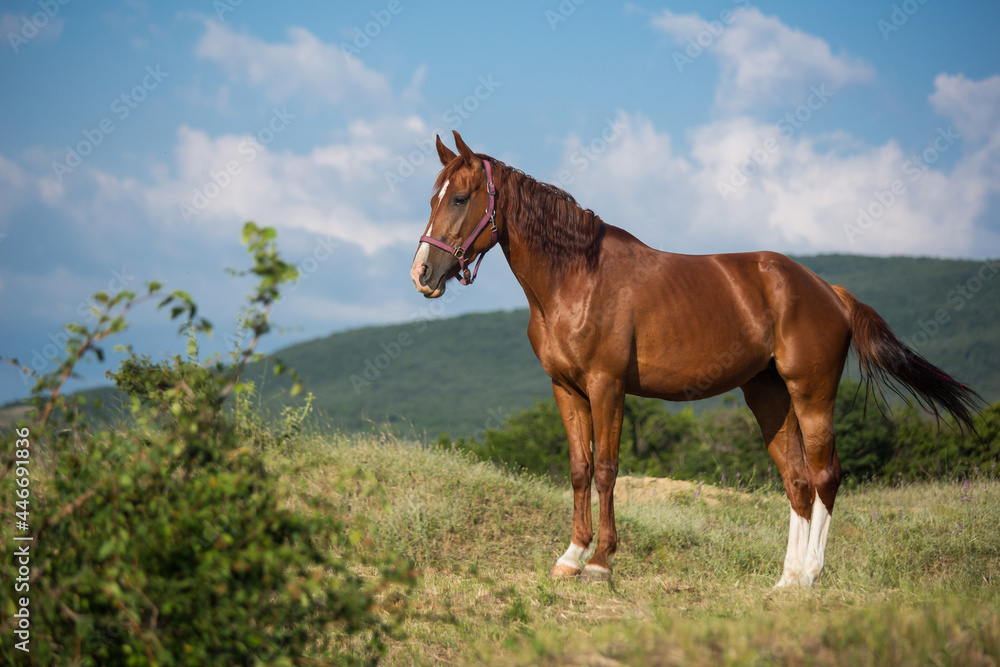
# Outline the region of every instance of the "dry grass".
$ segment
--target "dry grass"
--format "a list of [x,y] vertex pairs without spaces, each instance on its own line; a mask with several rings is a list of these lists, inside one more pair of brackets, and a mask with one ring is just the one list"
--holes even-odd
[[545,480],[515,474],[449,451],[423,448],[384,437],[346,438],[306,441],[291,460],[300,470],[287,480],[294,494],[331,497],[375,548],[405,553],[415,560],[423,579],[409,600],[411,612],[403,630],[407,636],[392,645],[387,664],[713,665],[718,664],[996,664],[1000,657],[1000,595],[997,591],[1000,553],[1000,481],[986,477],[964,484],[932,483],[892,488],[872,485],[841,494],[835,513],[824,577],[813,590],[774,592],[770,587],[780,575],[787,528],[787,502],[779,494],[719,492],[663,482],[625,481],[617,510],[620,543],[612,582],[603,584],[551,580],[547,573],[570,536],[572,504],[566,492]]

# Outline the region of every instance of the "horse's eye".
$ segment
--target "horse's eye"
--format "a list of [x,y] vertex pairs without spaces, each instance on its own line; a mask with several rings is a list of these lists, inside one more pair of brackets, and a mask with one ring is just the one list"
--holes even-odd
[[462,206],[468,201],[469,197],[467,196],[455,196],[453,199],[453,205],[458,206]]

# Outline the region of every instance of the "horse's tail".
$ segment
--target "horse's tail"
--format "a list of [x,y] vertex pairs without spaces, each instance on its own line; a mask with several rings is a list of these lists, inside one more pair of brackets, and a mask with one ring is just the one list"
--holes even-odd
[[920,405],[939,418],[941,409],[951,414],[964,426],[975,432],[975,414],[984,401],[974,390],[959,382],[906,346],[893,332],[881,316],[869,306],[859,301],[847,290],[840,286],[832,286],[835,292],[851,313],[853,346],[858,359],[863,381],[875,384],[879,389],[887,387],[902,397],[901,391],[890,381],[894,379],[911,391]]

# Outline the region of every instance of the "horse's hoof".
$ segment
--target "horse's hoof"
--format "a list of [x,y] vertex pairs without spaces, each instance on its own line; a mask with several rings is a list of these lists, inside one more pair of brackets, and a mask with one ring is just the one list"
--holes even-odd
[[581,573],[581,569],[574,566],[558,563],[551,569],[551,577],[555,579],[563,578],[578,577]]
[[605,582],[610,580],[611,576],[611,570],[607,568],[597,565],[587,564],[581,577],[582,581],[593,582]]
[[813,584],[813,579],[804,575],[790,577],[784,576],[772,587],[772,590],[791,589],[800,589],[805,590],[811,588]]

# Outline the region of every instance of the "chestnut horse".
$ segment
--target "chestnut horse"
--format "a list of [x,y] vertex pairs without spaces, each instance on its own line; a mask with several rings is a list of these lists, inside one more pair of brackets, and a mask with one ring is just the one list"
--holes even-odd
[[[554,577],[608,578],[617,544],[613,499],[626,394],[678,401],[710,397],[739,387],[758,422],[769,454],[778,467],[790,505],[789,537],[782,575],[776,586],[810,586],[822,572],[832,510],[842,475],[834,444],[833,413],[838,386],[852,340],[864,378],[893,389],[890,377],[911,390],[920,403],[937,414],[940,407],[971,428],[977,395],[903,345],[880,316],[842,287],[831,286],[809,270],[779,253],[765,252],[692,256],[657,251],[578,205],[572,196],[485,155],[474,154],[455,131],[457,155],[437,139],[437,151],[444,167],[436,179],[430,218],[410,269],[415,288],[429,298],[442,296],[450,277],[469,285],[475,278],[468,265],[498,243],[531,306],[527,337],[551,382],[569,441],[574,508],[572,541],[551,571]],[[599,493],[599,531],[592,551],[591,480]]]

